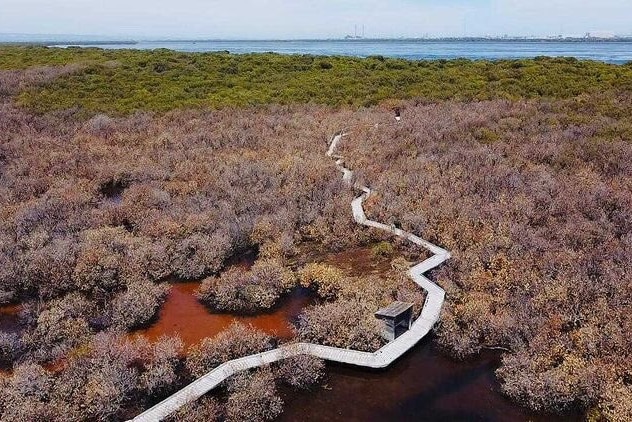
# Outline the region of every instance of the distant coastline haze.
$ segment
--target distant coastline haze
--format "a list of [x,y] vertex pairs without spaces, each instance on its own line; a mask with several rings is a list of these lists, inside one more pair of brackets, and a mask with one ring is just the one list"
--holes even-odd
[[85,0],[0,0],[0,33],[5,34],[38,34],[58,37],[67,34],[80,34],[96,41],[101,39],[132,40],[167,39],[327,39],[359,36],[363,34],[367,38],[473,37],[510,35],[535,37],[564,36],[582,37],[587,34],[600,38],[632,35],[632,0],[534,0],[527,2],[515,0],[421,0],[396,0],[388,2],[373,0],[322,1],[304,0],[247,0],[232,2],[212,0],[151,1],[147,0],[98,2]]

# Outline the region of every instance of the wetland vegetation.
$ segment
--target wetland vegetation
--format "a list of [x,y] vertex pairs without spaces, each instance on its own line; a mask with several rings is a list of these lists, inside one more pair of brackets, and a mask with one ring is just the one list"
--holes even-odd
[[[448,292],[436,336],[439,346],[454,357],[466,358],[492,348],[502,356],[497,374],[506,396],[534,410],[558,412],[573,410],[595,419],[632,419],[632,320],[628,314],[632,300],[632,67],[564,59],[479,62],[461,60],[412,62],[374,57],[365,59],[302,56],[210,54],[3,47],[0,51],[0,306],[0,364],[0,413],[2,420],[114,420],[130,417],[227,359],[269,349],[289,338],[237,323],[192,345],[175,336],[140,336],[158,322],[174,281],[201,282],[193,290],[208,312],[250,314],[275,311],[295,288],[310,289],[314,298],[292,322],[296,339],[373,351],[383,343],[373,312],[396,298],[422,305],[424,295],[403,274],[408,262],[424,259],[419,250],[354,224],[348,208],[355,193],[346,188],[325,152],[330,135],[345,127],[353,127],[353,141],[340,146],[357,179],[378,192],[365,203],[368,217],[398,225],[452,251],[453,258],[430,275]],[[323,362],[300,358],[234,378],[218,392],[182,410],[180,418],[269,419],[280,415],[284,391],[306,388],[323,379]],[[349,251],[365,248],[364,260],[378,262],[371,273],[354,272]],[[253,265],[235,266],[234,257],[257,249]],[[401,108],[402,123],[391,124],[393,107]]]

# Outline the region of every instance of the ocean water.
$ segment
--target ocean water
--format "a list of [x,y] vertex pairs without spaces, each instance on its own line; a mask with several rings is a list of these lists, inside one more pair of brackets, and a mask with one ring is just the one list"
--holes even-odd
[[[537,56],[572,57],[618,64],[623,64],[632,61],[632,42],[626,41],[584,41],[580,42],[548,41],[446,41],[419,40],[313,40],[269,41],[232,41],[221,40],[199,41],[142,41],[135,44],[122,44],[94,45],[101,48],[116,49],[154,49],[163,48],[186,52],[195,52],[228,51],[235,54],[248,53],[273,52],[284,54],[336,55],[362,57],[373,55],[414,60],[429,59],[453,59],[457,58],[497,60],[506,59],[532,58]],[[63,47],[68,45],[57,45]]]

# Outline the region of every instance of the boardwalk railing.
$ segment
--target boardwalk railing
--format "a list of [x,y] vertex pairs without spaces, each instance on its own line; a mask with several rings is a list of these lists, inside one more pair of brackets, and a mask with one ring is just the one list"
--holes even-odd
[[[370,368],[385,368],[415,345],[428,334],[438,320],[445,296],[444,290],[427,278],[423,274],[439,265],[451,257],[449,252],[415,235],[385,224],[369,220],[366,216],[362,204],[371,194],[371,190],[364,186],[355,186],[364,192],[353,200],[351,205],[354,220],[359,224],[383,230],[410,241],[432,252],[433,256],[410,268],[407,274],[428,294],[420,315],[412,325],[410,329],[375,352],[371,353],[307,343],[295,343],[283,345],[276,349],[232,360],[224,363],[138,416],[133,421],[157,421],[161,420],[185,405],[196,400],[236,373],[298,355],[311,355],[325,360]],[[334,154],[339,144],[346,135],[342,132],[332,138],[327,155],[337,159],[336,166],[343,174],[343,181],[351,186],[354,173],[344,166],[342,158]]]

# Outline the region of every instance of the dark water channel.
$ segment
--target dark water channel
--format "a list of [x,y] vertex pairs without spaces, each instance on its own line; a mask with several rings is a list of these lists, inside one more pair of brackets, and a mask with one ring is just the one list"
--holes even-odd
[[500,393],[500,387],[495,378],[494,372],[498,364],[498,355],[491,353],[486,353],[479,357],[465,362],[455,361],[443,355],[433,344],[431,339],[425,339],[422,343],[385,371],[370,371],[335,365],[329,365],[326,385],[311,392],[295,394],[286,397],[285,411],[280,420],[285,422],[302,421],[575,421],[582,420],[579,414],[562,416],[556,415],[536,414],[513,403]]
[[101,193],[106,200],[118,206],[122,201],[122,197],[124,192],[127,187],[124,183],[111,181],[101,186]]

